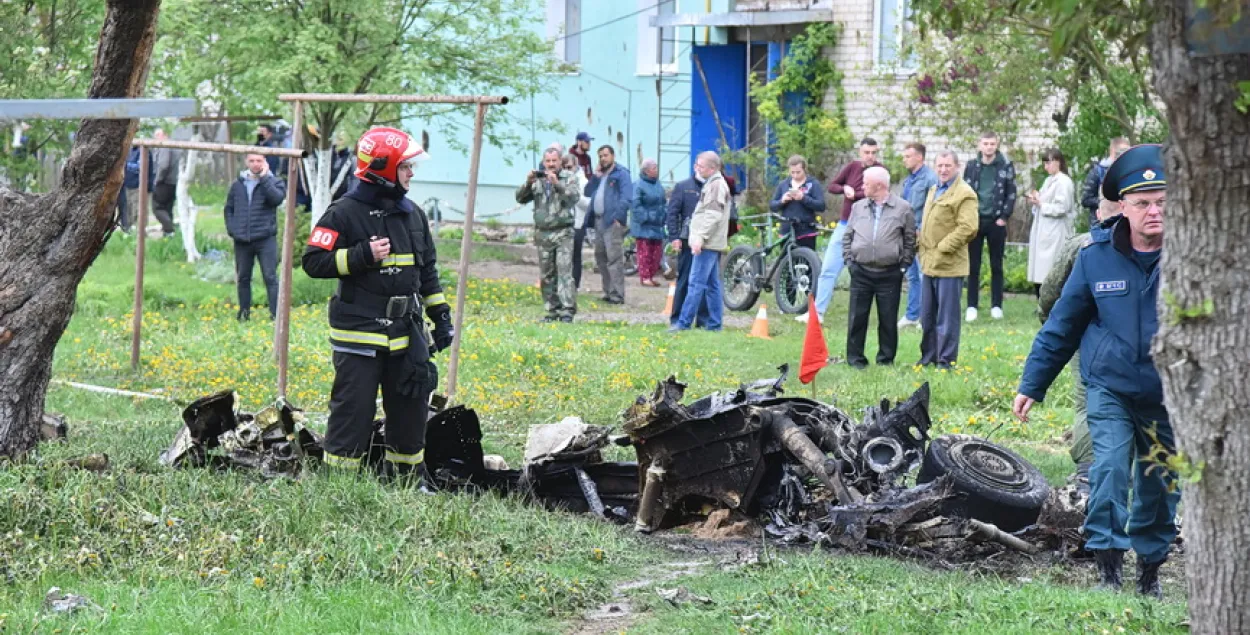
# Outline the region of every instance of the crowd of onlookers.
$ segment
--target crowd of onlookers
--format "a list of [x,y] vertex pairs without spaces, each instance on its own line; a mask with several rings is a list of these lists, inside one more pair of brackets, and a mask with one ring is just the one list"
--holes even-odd
[[[893,364],[899,328],[917,327],[923,330],[920,363],[949,367],[957,362],[961,323],[981,319],[981,268],[988,247],[990,318],[1003,319],[1004,265],[1008,221],[1017,207],[1016,167],[1000,149],[998,136],[988,131],[979,139],[977,155],[961,165],[955,152],[944,149],[931,159],[923,143],[907,143],[901,154],[906,176],[891,195],[891,174],[879,163],[880,145],[870,137],[858,143],[858,158],[843,166],[825,188],[798,154],[786,160],[787,176],[775,185],[769,211],[783,219],[781,230],[799,247],[817,250],[817,237],[831,228],[815,290],[815,318],[823,321],[843,269],[850,271],[847,362],[860,369],[869,363],[862,350],[873,304],[879,313],[877,363]],[[677,277],[671,328],[676,331],[696,327],[719,330],[722,298],[719,277],[706,274],[719,269],[719,259],[737,222],[732,197],[737,191],[714,152],[696,157],[693,175],[667,190],[658,182],[659,167],[653,159],[644,160],[637,180],[616,159],[612,145],[599,146],[592,158],[590,134],[581,131],[567,153],[558,142],[547,149],[554,159],[530,175],[516,200],[568,208],[551,227],[537,229],[543,265],[542,283],[549,319],[571,321],[577,308],[559,298],[575,298],[582,271],[581,254],[588,228],[593,228],[594,252],[607,304],[623,303],[625,237],[633,236],[641,285],[655,287],[667,247],[677,255]],[[1041,187],[1024,195],[1032,212],[1027,278],[1037,292],[1066,242],[1075,232],[1078,203],[1094,218],[1100,204],[1099,185],[1110,163],[1129,145],[1122,138],[1112,142],[1108,158],[1093,163],[1079,193],[1069,175],[1065,157],[1055,148],[1041,155],[1047,176]],[[562,173],[570,173],[573,191],[560,203]],[[821,225],[829,209],[840,209],[836,220]],[[719,200],[722,188],[731,193],[725,210]],[[558,257],[564,250],[566,227],[569,258]],[[827,197],[841,197],[840,206],[825,202]],[[806,312],[796,318],[805,322],[813,317]]]

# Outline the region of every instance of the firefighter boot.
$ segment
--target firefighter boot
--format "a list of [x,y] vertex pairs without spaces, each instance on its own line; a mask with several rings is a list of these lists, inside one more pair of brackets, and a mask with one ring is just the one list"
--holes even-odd
[[1122,574],[1124,551],[1116,549],[1094,551],[1100,579],[1095,588],[1102,590],[1119,591],[1122,585]]
[[1155,563],[1145,563],[1139,559],[1137,563],[1137,581],[1136,586],[1138,594],[1145,596],[1151,597],[1157,600],[1162,600],[1162,591],[1159,576],[1159,571],[1161,566],[1166,560],[1166,558]]

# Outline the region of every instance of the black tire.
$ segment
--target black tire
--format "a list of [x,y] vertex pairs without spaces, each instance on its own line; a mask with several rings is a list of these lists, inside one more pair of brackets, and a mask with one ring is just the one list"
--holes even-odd
[[725,307],[733,311],[747,311],[754,307],[760,295],[758,281],[764,270],[763,259],[754,247],[746,245],[740,245],[733,248],[725,259],[721,271],[724,302]]
[[778,267],[774,284],[774,292],[779,310],[786,314],[804,314],[808,309],[808,293],[815,294],[816,286],[821,270],[821,259],[813,250],[803,247],[798,247],[791,250]]
[[949,475],[959,496],[952,498],[943,509],[943,513],[992,523],[1007,532],[1017,531],[1035,523],[1051,489],[1045,478],[1037,468],[1014,452],[1004,447],[970,435],[942,435],[931,440],[917,479],[917,483],[927,483],[943,475]]

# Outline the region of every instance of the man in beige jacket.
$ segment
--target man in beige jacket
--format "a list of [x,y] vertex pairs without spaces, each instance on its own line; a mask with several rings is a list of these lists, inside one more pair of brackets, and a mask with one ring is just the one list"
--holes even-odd
[[940,368],[951,369],[957,361],[961,329],[960,304],[964,279],[970,272],[968,246],[978,233],[978,201],[976,192],[959,177],[958,158],[954,151],[946,150],[937,155],[935,167],[939,183],[931,189],[927,197],[918,239],[918,250],[922,274],[922,336],[920,365],[936,364]]
[[707,303],[708,317],[703,326],[710,331],[722,330],[723,302],[720,274],[720,256],[727,249],[731,195],[729,187],[721,173],[721,160],[715,152],[704,152],[698,155],[695,164],[695,177],[703,184],[698,204],[690,221],[690,248],[693,255],[688,291],[676,323],[668,331],[674,333],[690,329],[702,301]]

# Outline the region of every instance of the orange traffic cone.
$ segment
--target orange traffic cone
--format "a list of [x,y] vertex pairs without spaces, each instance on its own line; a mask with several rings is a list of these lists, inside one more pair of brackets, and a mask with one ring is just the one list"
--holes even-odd
[[761,304],[748,337],[752,337],[771,340],[768,331],[768,318],[765,304]]
[[661,312],[661,316],[669,317],[673,315],[676,282],[670,282],[665,308]]

